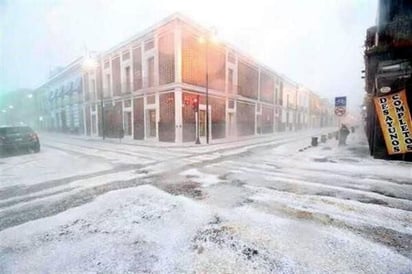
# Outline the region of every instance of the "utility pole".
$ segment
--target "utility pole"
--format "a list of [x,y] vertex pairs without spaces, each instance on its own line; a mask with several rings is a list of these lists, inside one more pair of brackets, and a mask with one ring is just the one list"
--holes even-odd
[[206,143],[209,144],[209,94],[208,90],[209,72],[208,66],[209,60],[208,56],[209,46],[209,39],[206,39],[206,54],[205,52],[206,58],[206,85],[205,83],[206,91]]
[[100,95],[101,107],[101,117],[102,133],[102,139],[105,140],[105,131],[104,114],[104,105],[103,90],[101,89]]
[[197,95],[192,104],[192,106],[195,112],[195,129],[196,139],[195,144],[200,144],[200,136],[199,129],[200,131],[199,124],[199,101],[200,97],[201,96]]
[[209,43],[211,42],[215,44],[217,44],[215,33],[215,29],[212,34],[212,35],[208,34],[204,37],[200,37],[199,42],[203,44],[204,42],[205,46],[205,67],[206,73],[205,82],[206,80],[205,86],[206,106],[206,143],[209,144],[209,116]]

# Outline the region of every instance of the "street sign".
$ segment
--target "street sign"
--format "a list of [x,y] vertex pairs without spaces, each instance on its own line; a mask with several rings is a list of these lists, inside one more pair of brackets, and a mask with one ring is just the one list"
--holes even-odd
[[340,117],[345,115],[346,111],[346,107],[335,107],[335,114]]
[[335,97],[335,114],[340,117],[345,115],[346,111],[346,102],[347,104],[346,96],[342,96],[340,97]]
[[335,97],[335,107],[346,107],[346,96],[341,96],[343,97]]

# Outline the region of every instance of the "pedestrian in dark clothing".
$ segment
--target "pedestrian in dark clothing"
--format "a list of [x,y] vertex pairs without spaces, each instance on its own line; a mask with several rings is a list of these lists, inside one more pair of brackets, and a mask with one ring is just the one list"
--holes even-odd
[[339,145],[346,145],[346,141],[347,137],[350,133],[350,132],[347,126],[343,124],[342,125],[339,131]]

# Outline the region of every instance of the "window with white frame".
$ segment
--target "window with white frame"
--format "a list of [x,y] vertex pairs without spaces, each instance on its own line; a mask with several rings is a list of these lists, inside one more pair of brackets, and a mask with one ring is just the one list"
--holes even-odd
[[228,92],[231,93],[234,91],[234,84],[233,73],[233,69],[229,68],[228,71]]
[[96,88],[96,83],[95,79],[91,79],[91,88],[92,100],[96,100],[97,99]]
[[147,82],[147,86],[149,87],[153,87],[155,85],[154,74],[155,74],[154,67],[154,57],[150,57],[147,61],[148,75]]
[[125,81],[124,86],[124,90],[127,94],[128,93],[131,91],[131,79],[130,70],[130,66],[126,66],[124,69],[124,83]]
[[105,96],[110,96],[111,84],[111,76],[108,72],[106,75],[106,87],[104,88],[104,92]]

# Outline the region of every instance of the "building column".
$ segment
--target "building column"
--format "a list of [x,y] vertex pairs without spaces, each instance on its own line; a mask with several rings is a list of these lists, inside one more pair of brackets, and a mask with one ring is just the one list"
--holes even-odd
[[[174,83],[182,83],[182,33],[181,24],[179,20],[175,22],[174,31],[174,51],[175,61],[174,66],[175,76]],[[183,103],[182,98],[183,92],[181,87],[177,87],[179,88],[175,88],[174,94],[175,110],[175,143],[183,143],[183,115],[182,111]]]
[[[225,100],[225,125],[226,123],[225,131],[225,135],[227,139],[229,136],[229,127],[231,126],[229,122],[229,114],[228,105],[229,107],[228,100],[229,102],[228,97],[226,93]],[[226,89],[227,91],[227,88]]]
[[178,143],[182,143],[183,141],[183,120],[182,109],[183,105],[182,98],[182,88],[176,88],[174,93],[175,109],[175,142]]
[[254,115],[255,113],[254,118],[254,134],[256,137],[257,133],[257,117],[258,115],[257,110],[258,102],[256,102],[255,105],[255,110]]
[[86,117],[86,104],[85,95],[86,91],[85,86],[85,78],[83,74],[81,77],[82,85],[81,84],[82,89],[82,93],[81,91],[82,97],[82,103],[83,121],[83,135],[86,136],[87,136],[87,132]]
[[175,62],[174,66],[175,76],[175,82],[178,83],[182,83],[182,33],[181,26],[179,22],[175,22],[174,39],[174,48]]
[[83,118],[83,135],[86,136],[87,136],[87,131],[86,116],[86,108],[85,103],[82,104]]
[[157,90],[155,96],[155,104],[156,122],[156,141],[159,141],[160,139],[160,134],[159,130],[160,130],[159,124],[160,120],[160,97],[159,90]]
[[148,133],[147,126],[148,128],[147,121],[147,95],[145,95],[141,98],[143,98],[143,119],[144,135],[144,139],[142,140],[147,140],[148,138]]
[[[261,85],[260,81],[261,75],[261,69],[259,66],[258,71],[258,80],[257,97],[255,109],[255,130],[254,135],[258,135],[257,129],[258,127],[257,123],[258,121],[258,107],[259,105],[260,109],[259,113],[261,113],[260,95],[261,91],[260,93]],[[261,118],[260,116],[260,120],[261,122]]]

